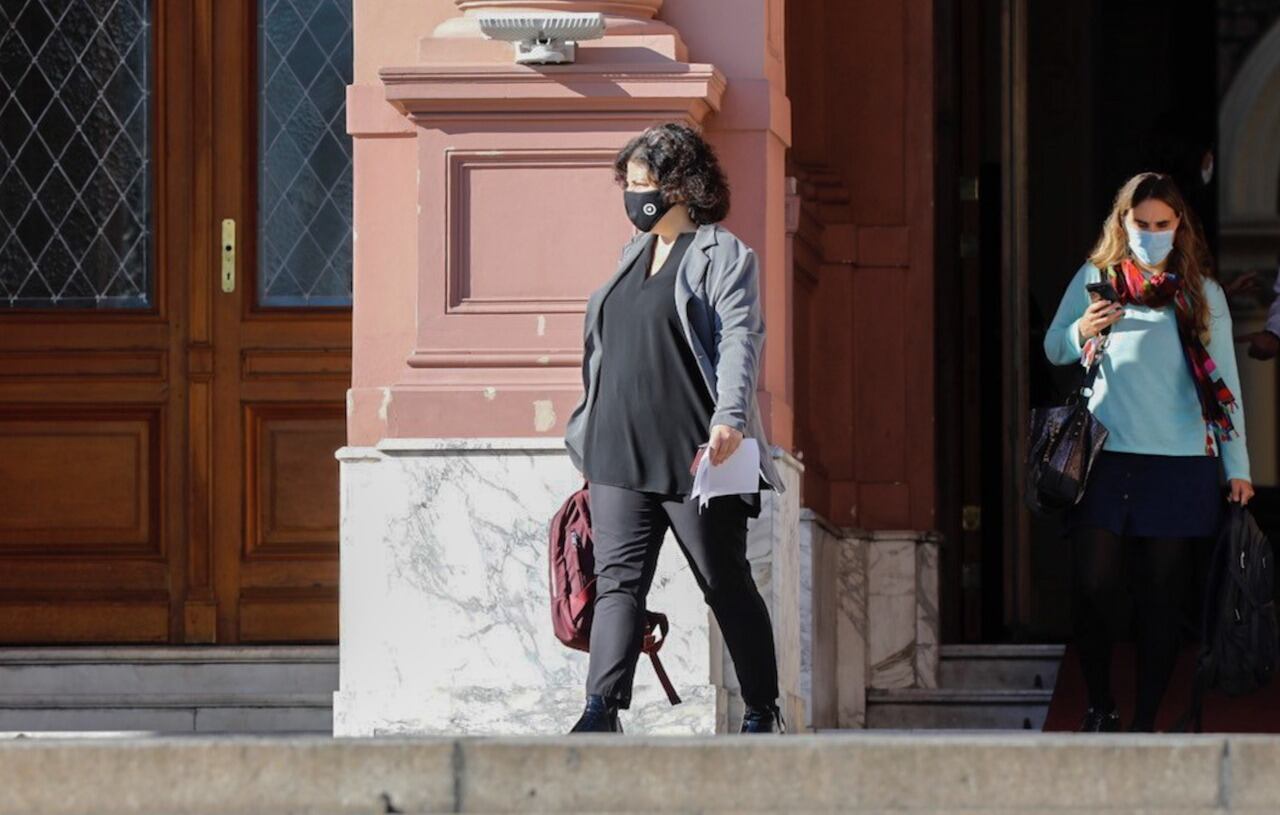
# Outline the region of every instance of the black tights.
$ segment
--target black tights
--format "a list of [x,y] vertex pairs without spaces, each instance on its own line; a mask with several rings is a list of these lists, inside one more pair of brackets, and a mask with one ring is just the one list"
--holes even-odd
[[1074,534],[1075,593],[1074,618],[1077,643],[1091,706],[1107,709],[1113,704],[1110,682],[1113,629],[1130,597],[1125,580],[1127,550],[1132,549],[1134,585],[1133,596],[1137,625],[1137,691],[1132,731],[1151,731],[1177,657],[1183,623],[1183,606],[1190,583],[1192,540],[1175,538],[1124,538],[1102,528],[1078,528]]

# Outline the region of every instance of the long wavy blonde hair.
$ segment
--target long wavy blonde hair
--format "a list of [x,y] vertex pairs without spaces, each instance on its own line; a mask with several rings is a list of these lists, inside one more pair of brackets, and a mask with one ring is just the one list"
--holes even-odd
[[1204,292],[1204,281],[1214,277],[1212,260],[1199,220],[1189,207],[1173,179],[1164,173],[1144,172],[1130,178],[1119,190],[1110,213],[1104,223],[1098,240],[1090,255],[1090,262],[1101,270],[1116,266],[1130,254],[1125,218],[1130,211],[1147,200],[1156,199],[1171,207],[1179,218],[1173,248],[1167,260],[1166,271],[1180,275],[1195,324],[1204,342],[1208,343],[1210,317],[1208,304]]

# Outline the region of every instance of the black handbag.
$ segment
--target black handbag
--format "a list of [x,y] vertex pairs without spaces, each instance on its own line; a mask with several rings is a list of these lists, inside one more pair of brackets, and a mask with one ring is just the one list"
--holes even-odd
[[1084,493],[1089,473],[1108,436],[1108,430],[1089,410],[1088,403],[1106,348],[1106,337],[1085,374],[1080,386],[1062,406],[1032,409],[1030,419],[1030,445],[1026,467],[1026,486],[1023,499],[1035,514],[1049,515],[1069,508],[1077,503]]

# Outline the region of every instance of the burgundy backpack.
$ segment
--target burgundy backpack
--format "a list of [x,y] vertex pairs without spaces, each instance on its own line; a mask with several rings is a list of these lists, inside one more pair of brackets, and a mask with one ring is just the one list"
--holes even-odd
[[[552,622],[556,637],[565,645],[576,650],[588,651],[596,590],[588,489],[585,485],[566,500],[551,522],[549,554]],[[648,610],[642,651],[650,656],[656,674],[672,706],[681,702],[657,654],[666,639],[670,623],[664,614]]]

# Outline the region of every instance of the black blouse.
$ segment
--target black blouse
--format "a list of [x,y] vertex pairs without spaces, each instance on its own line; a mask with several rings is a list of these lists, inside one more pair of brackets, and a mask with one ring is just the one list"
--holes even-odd
[[687,495],[693,484],[689,468],[699,445],[707,441],[714,405],[676,312],[674,284],[679,265],[695,234],[691,232],[679,235],[659,271],[648,277],[657,239],[651,240],[603,301],[601,315],[602,347],[599,389],[586,432],[584,451],[584,474],[591,482],[668,495]]

